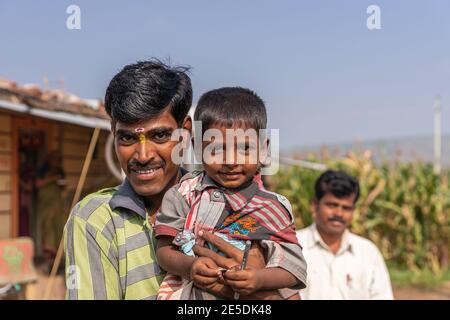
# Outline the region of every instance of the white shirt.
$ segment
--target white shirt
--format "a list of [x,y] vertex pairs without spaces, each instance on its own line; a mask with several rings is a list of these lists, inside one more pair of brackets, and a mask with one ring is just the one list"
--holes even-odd
[[301,298],[307,300],[313,299],[317,300],[366,299],[393,299],[392,290],[388,271],[380,251],[371,241],[356,235],[346,230],[343,235],[340,248],[335,256],[322,239],[314,223],[313,224],[307,228],[297,231],[297,237],[300,244],[303,248],[303,252],[307,265],[307,287],[300,291]]

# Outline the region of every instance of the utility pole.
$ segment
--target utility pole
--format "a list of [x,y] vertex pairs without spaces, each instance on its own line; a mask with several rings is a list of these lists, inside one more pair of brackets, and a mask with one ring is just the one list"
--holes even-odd
[[441,172],[441,101],[440,96],[437,96],[435,100],[434,107],[434,170],[435,174],[439,175]]

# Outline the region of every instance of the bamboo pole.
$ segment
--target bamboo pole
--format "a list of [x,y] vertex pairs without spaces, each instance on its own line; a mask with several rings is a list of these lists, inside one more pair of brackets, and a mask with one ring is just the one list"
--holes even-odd
[[[87,174],[98,139],[100,131],[100,128],[95,128],[91,138],[90,144],[86,155],[82,170],[72,202],[71,207],[72,209],[79,200],[86,178]],[[48,299],[52,290],[57,271],[59,267],[62,258],[63,252],[63,239],[61,239],[55,259],[53,264],[48,282],[45,289],[43,299],[46,300]]]

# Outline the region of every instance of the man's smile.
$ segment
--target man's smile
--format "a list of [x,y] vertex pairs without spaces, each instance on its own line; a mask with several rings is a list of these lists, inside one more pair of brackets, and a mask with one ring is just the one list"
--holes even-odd
[[137,180],[143,181],[147,181],[152,180],[164,174],[162,168],[160,167],[161,168],[146,170],[131,170],[130,172],[130,176]]
[[130,175],[134,178],[138,180],[146,181],[151,180],[155,178],[159,175],[164,174],[163,167],[164,169],[164,164],[161,162],[157,163],[151,163],[146,165],[142,165],[137,163],[133,163],[129,165],[128,166],[128,171]]

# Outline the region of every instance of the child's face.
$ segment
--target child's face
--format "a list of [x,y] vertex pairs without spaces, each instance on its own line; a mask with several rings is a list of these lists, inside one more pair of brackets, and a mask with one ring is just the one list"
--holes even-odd
[[226,188],[236,188],[253,178],[260,166],[259,145],[257,132],[253,129],[247,130],[246,128],[238,127],[228,128],[219,125],[210,127],[205,132],[202,145],[203,155],[203,165],[204,169],[210,178],[220,185]]

